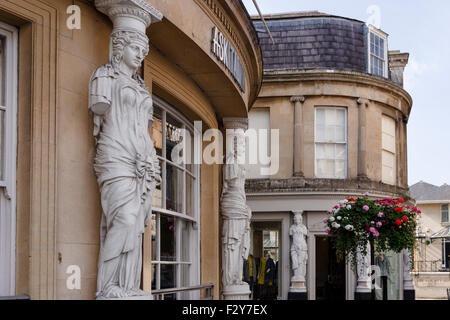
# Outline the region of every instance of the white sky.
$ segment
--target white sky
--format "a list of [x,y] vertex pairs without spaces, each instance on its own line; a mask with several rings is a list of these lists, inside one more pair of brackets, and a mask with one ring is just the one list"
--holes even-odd
[[[414,102],[408,125],[408,162],[409,184],[411,185],[421,180],[437,185],[450,184],[450,104],[444,96],[450,93],[450,83],[448,76],[450,69],[450,1],[446,0],[339,0],[256,0],[263,14],[289,12],[317,10],[321,12],[367,21],[374,13],[368,13],[368,9],[374,5],[379,8],[381,29],[389,34],[388,42],[390,50],[397,50],[410,53],[410,59],[405,71],[405,88],[413,98]],[[242,0],[251,15],[258,14],[251,0]]]

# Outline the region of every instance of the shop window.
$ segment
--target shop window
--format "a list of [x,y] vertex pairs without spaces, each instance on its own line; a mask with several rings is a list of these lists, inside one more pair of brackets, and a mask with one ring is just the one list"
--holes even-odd
[[[199,285],[199,271],[200,247],[199,243],[200,203],[200,166],[193,164],[193,124],[171,106],[158,97],[154,96],[154,109],[153,122],[149,130],[160,161],[162,182],[155,192],[153,200],[153,227],[154,231],[152,235],[152,290],[169,289]],[[165,299],[193,299],[195,293],[186,292],[165,296]],[[183,150],[174,152],[181,144],[185,141]]]
[[10,26],[0,22],[0,296],[10,296],[15,294],[15,224],[16,218],[15,207],[16,189],[16,157],[17,149],[16,136],[17,128],[16,124],[17,102],[17,30]]
[[347,112],[346,108],[317,107],[315,111],[315,176],[318,178],[345,179],[347,176]]
[[382,77],[387,77],[388,68],[387,61],[388,54],[387,53],[388,48],[387,45],[387,35],[380,30],[372,26],[369,26],[369,39],[368,41],[369,45],[368,70],[371,74]]
[[387,116],[383,115],[382,120],[382,182],[387,184],[394,185],[396,184],[396,135],[395,133],[396,129],[396,125],[395,120]]
[[374,292],[375,296],[375,300],[400,300],[402,287],[400,275],[400,271],[402,267],[400,256],[400,254],[390,251],[386,252],[375,250],[373,266],[374,264],[377,268],[375,271],[375,288]]
[[449,206],[448,204],[445,204],[441,205],[441,222],[444,223],[448,223],[449,221]]

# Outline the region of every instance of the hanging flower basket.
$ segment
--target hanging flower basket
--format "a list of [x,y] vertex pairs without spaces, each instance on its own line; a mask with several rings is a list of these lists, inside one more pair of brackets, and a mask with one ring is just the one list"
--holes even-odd
[[323,220],[326,225],[326,232],[333,236],[332,240],[339,259],[346,257],[351,261],[353,267],[356,267],[357,249],[359,247],[363,256],[367,254],[367,242],[371,242],[378,251],[393,251],[398,253],[405,249],[409,249],[412,254],[416,241],[415,237],[417,222],[417,215],[422,213],[417,208],[406,205],[402,198],[394,199],[372,200],[368,199],[368,192],[364,196],[356,199],[352,198],[340,201],[333,209],[327,212],[331,215]]

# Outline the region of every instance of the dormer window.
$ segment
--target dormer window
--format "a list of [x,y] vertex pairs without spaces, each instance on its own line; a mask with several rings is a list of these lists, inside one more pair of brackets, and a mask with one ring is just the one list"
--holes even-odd
[[368,34],[369,38],[368,41],[369,46],[368,51],[369,55],[368,60],[368,72],[374,75],[382,77],[388,77],[388,53],[387,38],[387,34],[369,24],[369,30]]

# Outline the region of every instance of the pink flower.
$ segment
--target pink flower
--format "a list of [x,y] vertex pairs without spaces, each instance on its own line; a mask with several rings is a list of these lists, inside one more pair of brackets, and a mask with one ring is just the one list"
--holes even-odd
[[340,207],[336,205],[336,206],[333,207],[336,209],[338,209]]
[[366,191],[365,196],[369,196],[369,193],[367,192]]
[[383,217],[384,213],[380,212],[379,214],[378,212],[378,216],[379,218]]
[[409,209],[410,209],[410,206],[407,205],[406,208]]
[[365,205],[363,206],[363,210],[368,211],[369,210],[369,206]]
[[371,221],[371,224],[375,224],[375,222],[373,221]]
[[377,228],[380,228],[382,226],[382,222],[377,222],[376,225]]
[[327,223],[328,221],[327,217],[326,219],[325,217],[323,220],[324,223]]
[[376,231],[373,233],[373,237],[376,238],[380,236],[378,235],[380,235],[378,231]]
[[332,212],[332,210],[328,210],[328,213],[331,214]]
[[376,232],[376,229],[374,227],[370,227],[372,228],[369,228],[369,231],[372,233]]

